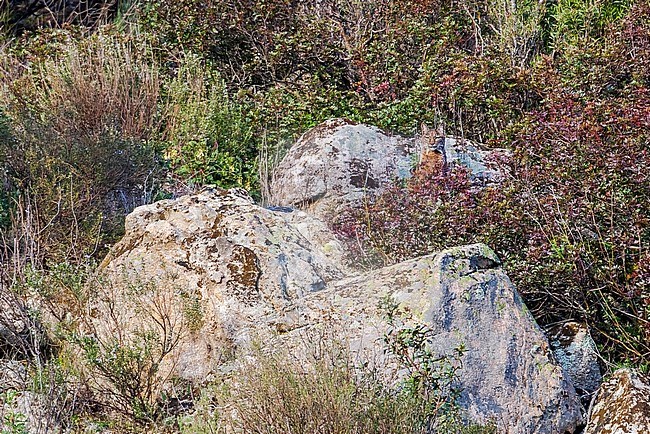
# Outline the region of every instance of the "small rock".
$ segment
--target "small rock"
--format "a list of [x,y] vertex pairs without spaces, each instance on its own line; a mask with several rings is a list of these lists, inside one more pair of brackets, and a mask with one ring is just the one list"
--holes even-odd
[[650,386],[646,378],[642,377],[637,371],[629,369],[618,369],[609,379],[603,383],[598,391],[593,405],[589,413],[589,419],[584,434],[645,434],[650,433]]
[[483,185],[496,184],[504,180],[505,174],[499,160],[507,161],[510,155],[509,151],[502,149],[482,150],[479,145],[464,139],[453,137],[444,137],[444,146],[442,146],[447,164],[451,166],[456,165],[463,167],[469,171],[470,179],[476,184]]
[[583,404],[587,407],[592,395],[598,388],[602,381],[602,375],[600,370],[598,353],[595,343],[590,335],[588,327],[584,324],[571,321],[553,327],[548,332],[551,347],[557,360],[571,379],[577,391],[583,399]]

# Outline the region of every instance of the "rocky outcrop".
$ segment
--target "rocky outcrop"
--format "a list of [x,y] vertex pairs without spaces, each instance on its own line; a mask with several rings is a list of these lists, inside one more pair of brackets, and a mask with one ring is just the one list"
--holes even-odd
[[410,178],[412,170],[427,152],[439,153],[448,167],[458,165],[466,168],[476,185],[484,185],[501,181],[505,176],[501,164],[508,154],[505,150],[488,151],[469,141],[452,137],[438,137],[429,133],[411,139],[386,133],[377,128],[340,119],[334,119],[322,123],[300,137],[275,170],[271,186],[270,202],[274,205],[296,207],[309,210],[313,214],[327,216],[336,212],[341,205],[359,200],[367,194],[381,191],[397,179]]
[[[126,234],[99,267],[106,282],[98,285],[99,297],[92,310],[89,328],[102,336],[123,336],[126,332],[141,329],[183,337],[163,368],[189,379],[202,380],[215,370],[246,337],[246,331],[252,322],[283,329],[281,313],[292,300],[323,289],[328,282],[344,277],[348,271],[343,262],[344,249],[321,221],[309,217],[301,211],[277,212],[256,206],[248,195],[240,190],[207,189],[196,195],[182,197],[177,200],[166,200],[138,208],[126,218]],[[160,330],[155,317],[166,317],[167,328]],[[152,318],[142,315],[143,311],[156,310]]]
[[594,404],[590,410],[588,423],[585,429],[584,434],[638,434],[650,432],[650,384],[638,372],[628,369],[619,369],[608,380],[603,383],[597,393]]
[[270,347],[292,348],[295,353],[304,350],[302,335],[310,329],[327,328],[342,342],[346,342],[359,360],[374,361],[381,369],[393,369],[383,349],[383,337],[391,328],[380,305],[387,299],[395,302],[404,321],[426,328],[429,346],[437,355],[449,354],[464,347],[456,384],[461,392],[459,401],[473,420],[497,423],[500,432],[517,433],[573,432],[580,421],[580,404],[572,385],[552,356],[548,343],[490,249],[483,245],[465,246],[356,276],[343,262],[343,248],[320,221],[301,212],[278,212],[258,207],[240,191],[207,190],[199,194],[140,207],[127,219],[125,236],[101,266],[99,295],[89,308],[87,332],[101,340],[120,339],[128,344],[130,338],[158,333],[157,343],[174,342],[163,355],[159,375],[163,378],[177,377],[200,382],[209,379],[212,374],[227,370],[231,361],[246,354],[254,340]]
[[545,433],[574,432],[581,419],[581,406],[570,381],[555,361],[542,331],[536,324],[514,287],[501,268],[499,260],[487,246],[479,244],[456,248],[332,283],[327,289],[296,301],[298,317],[302,314],[304,325],[322,321],[326,314],[336,317],[354,348],[376,349],[389,328],[382,319],[386,314],[379,308],[388,296],[417,324],[422,325],[429,331],[428,345],[434,350],[435,357],[452,355],[457,348],[465,348],[458,383],[460,394],[459,402],[471,418],[482,423],[496,422],[500,433]]

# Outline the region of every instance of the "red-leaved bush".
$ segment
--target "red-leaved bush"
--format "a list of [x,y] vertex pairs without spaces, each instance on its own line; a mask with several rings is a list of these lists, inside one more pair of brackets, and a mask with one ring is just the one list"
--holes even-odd
[[[463,243],[485,242],[496,250],[538,320],[543,323],[572,318],[585,321],[591,326],[603,352],[613,360],[628,359],[644,363],[650,362],[650,162],[650,29],[646,24],[650,15],[650,7],[635,7],[620,25],[611,29],[604,44],[584,52],[581,58],[544,58],[532,72],[539,82],[547,83],[541,103],[522,113],[521,121],[510,127],[498,144],[513,149],[511,177],[499,186],[485,189],[472,188],[467,173],[460,171],[416,171],[412,179],[366,201],[361,206],[341,215],[335,226],[373,259],[392,262]],[[576,73],[586,74],[584,82],[566,79]]]

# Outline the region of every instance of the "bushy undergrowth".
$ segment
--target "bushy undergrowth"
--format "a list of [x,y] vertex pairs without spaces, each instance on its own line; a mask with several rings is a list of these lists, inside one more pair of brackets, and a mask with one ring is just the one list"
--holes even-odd
[[[72,432],[101,432],[105,428],[114,432],[309,433],[338,434],[403,433],[424,434],[434,432],[466,434],[495,433],[495,426],[472,424],[455,402],[460,392],[456,385],[458,372],[462,367],[462,347],[450,356],[435,356],[429,348],[430,330],[397,308],[395,301],[387,300],[380,308],[385,310],[389,327],[383,342],[384,352],[381,361],[354,362],[348,343],[338,340],[339,332],[316,329],[305,330],[294,344],[299,351],[248,349],[250,353],[232,362],[235,369],[216,374],[199,389],[196,384],[171,377],[169,356],[183,335],[190,319],[173,314],[172,304],[177,302],[171,292],[150,282],[132,281],[127,290],[139,294],[127,301],[119,289],[89,273],[91,268],[77,269],[73,266],[61,266],[47,273],[29,272],[22,286],[13,288],[0,287],[0,302],[21,307],[23,315],[21,319],[30,323],[31,335],[22,334],[15,317],[0,316],[0,325],[14,332],[21,345],[15,347],[30,363],[17,380],[22,386],[8,385],[9,392],[0,395],[0,403],[5,404],[1,427]],[[108,322],[101,331],[93,326],[93,310],[105,305],[114,307],[131,302],[142,320],[137,329],[129,329],[127,312],[105,310]],[[30,310],[20,298],[25,293],[43,301],[40,313]],[[14,402],[25,397],[38,405],[30,418]],[[94,285],[102,285],[102,290],[93,291]],[[51,338],[45,335],[46,322]]]
[[205,70],[205,66],[199,58],[188,55],[184,57],[173,78],[166,84],[165,91],[163,119],[165,123],[161,132],[161,139],[164,145],[164,155],[176,177],[187,183],[196,185],[215,184],[225,188],[234,187],[243,187],[252,192],[257,188],[257,160],[253,157],[258,150],[259,143],[254,136],[251,110],[246,104],[237,102],[227,94],[224,82],[220,75]]
[[[534,109],[520,110],[521,120],[502,130],[502,137],[492,141],[514,149],[509,180],[496,187],[478,189],[471,186],[469,175],[458,168],[447,172],[439,168],[419,169],[405,185],[398,185],[339,218],[339,229],[346,237],[360,239],[371,255],[370,260],[396,261],[462,243],[484,241],[497,250],[539,321],[545,322],[573,318],[587,321],[594,330],[604,352],[610,359],[629,358],[641,363],[650,362],[649,336],[650,312],[647,269],[650,229],[648,222],[650,181],[646,169],[650,150],[648,94],[649,77],[647,64],[650,30],[642,21],[648,17],[648,8],[639,7],[617,26],[609,29],[603,45],[585,45],[582,55],[558,60],[541,59],[537,72],[547,85]],[[579,82],[563,68],[584,78]]]
[[4,100],[11,138],[0,142],[0,158],[4,174],[5,189],[11,197],[7,204],[12,211],[12,224],[5,228],[3,233],[14,238],[13,246],[5,244],[4,260],[26,261],[39,266],[69,260],[78,260],[105,252],[105,244],[120,235],[123,216],[137,205],[151,201],[160,181],[160,166],[155,148],[150,141],[154,128],[159,87],[158,72],[146,62],[145,55],[133,41],[123,41],[115,37],[99,35],[81,43],[64,42],[57,50],[26,68],[20,65],[21,60],[29,63],[30,52],[10,58],[16,68],[3,84],[5,89]]

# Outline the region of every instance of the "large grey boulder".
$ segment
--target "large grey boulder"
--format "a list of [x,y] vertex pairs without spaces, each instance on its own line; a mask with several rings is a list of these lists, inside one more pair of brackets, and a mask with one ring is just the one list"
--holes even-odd
[[597,393],[594,404],[590,410],[588,422],[584,434],[638,434],[650,432],[650,383],[636,371],[628,369],[620,369],[613,373],[611,377],[603,383]]
[[[344,277],[349,272],[343,263],[344,251],[342,245],[327,229],[324,223],[300,211],[276,212],[257,206],[243,190],[207,189],[198,194],[159,202],[138,208],[126,218],[126,235],[115,246],[100,266],[101,282],[97,286],[98,298],[90,307],[88,330],[100,336],[126,336],[130,332],[136,333],[154,332],[175,339],[176,346],[161,367],[163,373],[193,380],[202,380],[215,370],[247,336],[245,332],[252,322],[279,329],[283,328],[282,315],[278,314],[294,299],[324,288],[328,282]],[[163,330],[158,325],[163,316],[167,325]],[[151,309],[156,311],[154,315],[146,315]]]
[[475,185],[483,186],[500,182],[505,176],[504,164],[509,154],[504,150],[484,150],[480,145],[460,138],[437,136],[435,132],[427,130],[417,137],[410,138],[389,134],[376,127],[355,123],[342,119],[333,119],[316,126],[298,139],[275,170],[271,184],[271,196],[269,200],[273,205],[299,207],[326,218],[335,213],[344,205],[358,201],[369,193],[379,193],[396,180],[409,178],[419,163],[434,154],[439,154],[448,169],[459,165],[466,169]]
[[308,330],[326,329],[341,342],[346,342],[360,364],[373,361],[379,369],[392,370],[395,364],[385,355],[383,338],[391,328],[380,305],[390,298],[408,315],[402,320],[424,326],[428,331],[428,346],[438,354],[451,354],[460,346],[465,348],[455,385],[461,390],[460,402],[470,418],[483,422],[495,422],[503,433],[542,433],[573,432],[580,421],[580,404],[572,385],[550,353],[548,341],[531,316],[491,250],[483,245],[465,246],[356,276],[342,261],[344,251],[322,222],[301,212],[275,212],[257,206],[240,191],[207,190],[202,193],[138,208],[127,218],[126,235],[102,264],[98,298],[90,304],[86,318],[87,332],[100,340],[117,339],[124,345],[157,331],[159,343],[173,342],[162,355],[157,374],[162,380],[172,377],[201,382],[232,368],[233,362],[249,354],[252,344],[261,342],[270,351],[279,346],[297,353],[306,350],[303,336]]
[[428,344],[436,356],[452,356],[459,346],[465,349],[457,381],[460,392],[459,402],[473,420],[483,423],[495,422],[500,433],[557,433],[574,432],[581,421],[581,405],[569,378],[556,362],[543,332],[535,322],[513,285],[500,266],[499,259],[486,245],[477,244],[452,249],[331,283],[326,290],[311,294],[296,302],[297,317],[303,317],[302,327],[322,321],[325,316],[334,317],[353,348],[373,354],[389,329],[380,306],[387,297],[398,303],[400,312],[408,312],[413,325],[423,325],[429,333]]
[[315,127],[300,137],[275,170],[271,186],[271,195],[270,202],[275,205],[292,206],[303,208],[309,207],[312,212],[330,212],[343,203],[360,199],[366,194],[387,185],[395,179],[408,177],[415,161],[411,158],[416,152],[416,140],[391,135],[375,127],[354,123],[341,119],[333,119],[325,122]]

